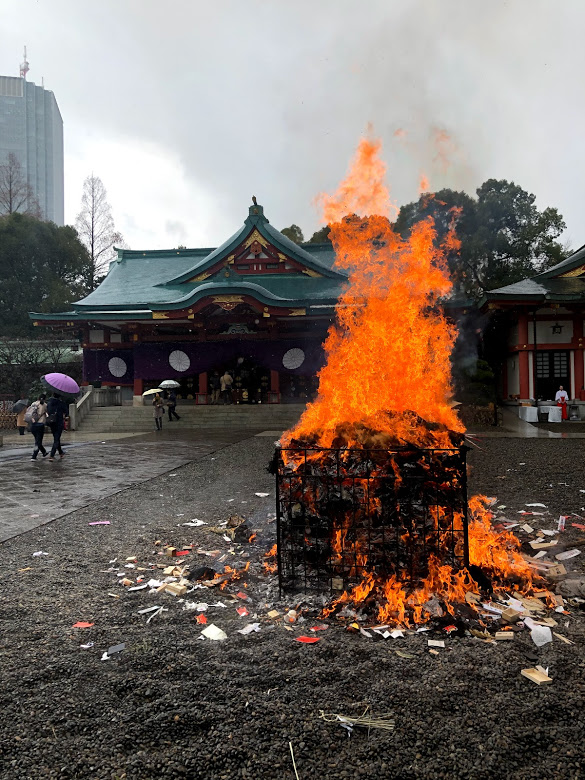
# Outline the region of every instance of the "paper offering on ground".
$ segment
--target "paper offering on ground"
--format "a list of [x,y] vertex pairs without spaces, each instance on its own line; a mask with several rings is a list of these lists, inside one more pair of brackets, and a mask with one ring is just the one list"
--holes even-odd
[[526,506],[533,507],[537,507],[546,508],[546,505],[542,503],[527,503]]
[[431,639],[426,641],[429,647],[437,647],[444,648],[445,644],[443,640],[433,640]]
[[254,494],[259,497],[267,497],[271,494],[268,493],[258,492]]
[[253,632],[257,632],[261,631],[259,623],[249,623],[242,629],[238,630],[238,634],[239,633],[243,635],[247,635]]
[[533,624],[531,631],[531,636],[534,643],[538,648],[552,641],[552,633],[550,628],[546,626],[542,626]]
[[210,624],[200,633],[208,639],[216,641],[222,641],[227,639],[227,634],[222,630],[213,624]]
[[197,519],[193,519],[192,521],[182,523],[183,526],[192,527],[198,527],[206,524],[205,522]]
[[525,525],[521,526],[521,529],[527,533],[532,533],[534,529],[530,526],[527,524],[523,524]]
[[568,560],[579,555],[581,551],[577,549],[572,549],[558,554],[555,556],[557,560]]

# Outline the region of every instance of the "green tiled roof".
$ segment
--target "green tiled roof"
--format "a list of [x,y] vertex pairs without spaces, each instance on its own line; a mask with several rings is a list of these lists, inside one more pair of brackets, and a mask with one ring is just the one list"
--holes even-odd
[[[112,316],[136,319],[149,318],[152,311],[187,309],[205,296],[221,294],[249,294],[266,305],[289,307],[306,307],[312,305],[335,304],[347,280],[346,274],[332,268],[335,257],[331,244],[297,245],[272,227],[264,216],[262,206],[253,205],[242,227],[219,248],[160,250],[147,251],[119,249],[117,259],[111,262],[108,274],[99,287],[83,299],[75,303],[71,311],[51,314],[32,313],[31,318],[38,320],[51,320],[60,319],[83,320],[99,312],[101,318],[109,312]],[[264,273],[240,275],[224,261],[253,231],[257,230],[271,245],[307,270],[310,276],[293,269],[290,273]],[[192,279],[209,271],[213,273],[200,282]]]

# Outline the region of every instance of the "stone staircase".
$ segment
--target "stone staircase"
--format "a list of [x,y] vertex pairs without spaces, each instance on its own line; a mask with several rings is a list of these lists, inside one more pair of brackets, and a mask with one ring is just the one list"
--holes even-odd
[[[176,410],[182,419],[169,423],[165,412],[164,426],[166,430],[170,428],[201,430],[233,428],[243,429],[284,431],[296,422],[304,409],[304,405],[239,405],[214,406],[179,405]],[[142,407],[94,407],[85,418],[77,430],[86,433],[122,433],[127,432],[144,433],[151,432],[155,428],[151,405]]]

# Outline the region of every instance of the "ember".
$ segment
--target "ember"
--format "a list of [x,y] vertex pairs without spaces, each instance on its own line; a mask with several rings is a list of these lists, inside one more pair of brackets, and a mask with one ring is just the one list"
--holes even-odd
[[464,602],[466,593],[479,590],[473,565],[482,568],[497,581],[511,576],[518,582],[531,582],[531,571],[517,551],[519,544],[510,533],[498,534],[492,529],[486,503],[474,498],[473,519],[468,530],[464,428],[453,407],[450,358],[457,332],[436,304],[451,291],[445,255],[459,246],[452,230],[438,247],[433,221],[427,218],[414,227],[408,240],[395,233],[389,218],[393,211],[384,182],[385,167],[379,156],[380,143],[362,139],[350,172],[335,196],[321,198],[338,266],[348,271],[349,283],[337,306],[337,323],[330,329],[325,345],[327,362],[319,375],[319,396],[307,408],[296,427],[284,435],[274,460],[277,477],[278,567],[281,588],[343,591],[326,612],[332,612],[345,604],[361,608],[380,621],[406,625],[453,612],[453,603]]

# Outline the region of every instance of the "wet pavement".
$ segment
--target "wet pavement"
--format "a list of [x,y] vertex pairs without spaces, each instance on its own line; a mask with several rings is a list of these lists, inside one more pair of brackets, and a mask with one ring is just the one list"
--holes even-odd
[[[123,435],[113,438],[88,441],[74,433],[63,439],[65,458],[51,462],[39,455],[37,461],[31,461],[32,436],[11,438],[0,451],[0,542],[4,541],[136,484],[173,470],[191,461],[204,457],[221,448],[253,436],[257,431],[232,429],[209,432],[171,430],[142,435]],[[97,504],[95,520],[101,520]],[[52,440],[49,435],[46,445]]]

